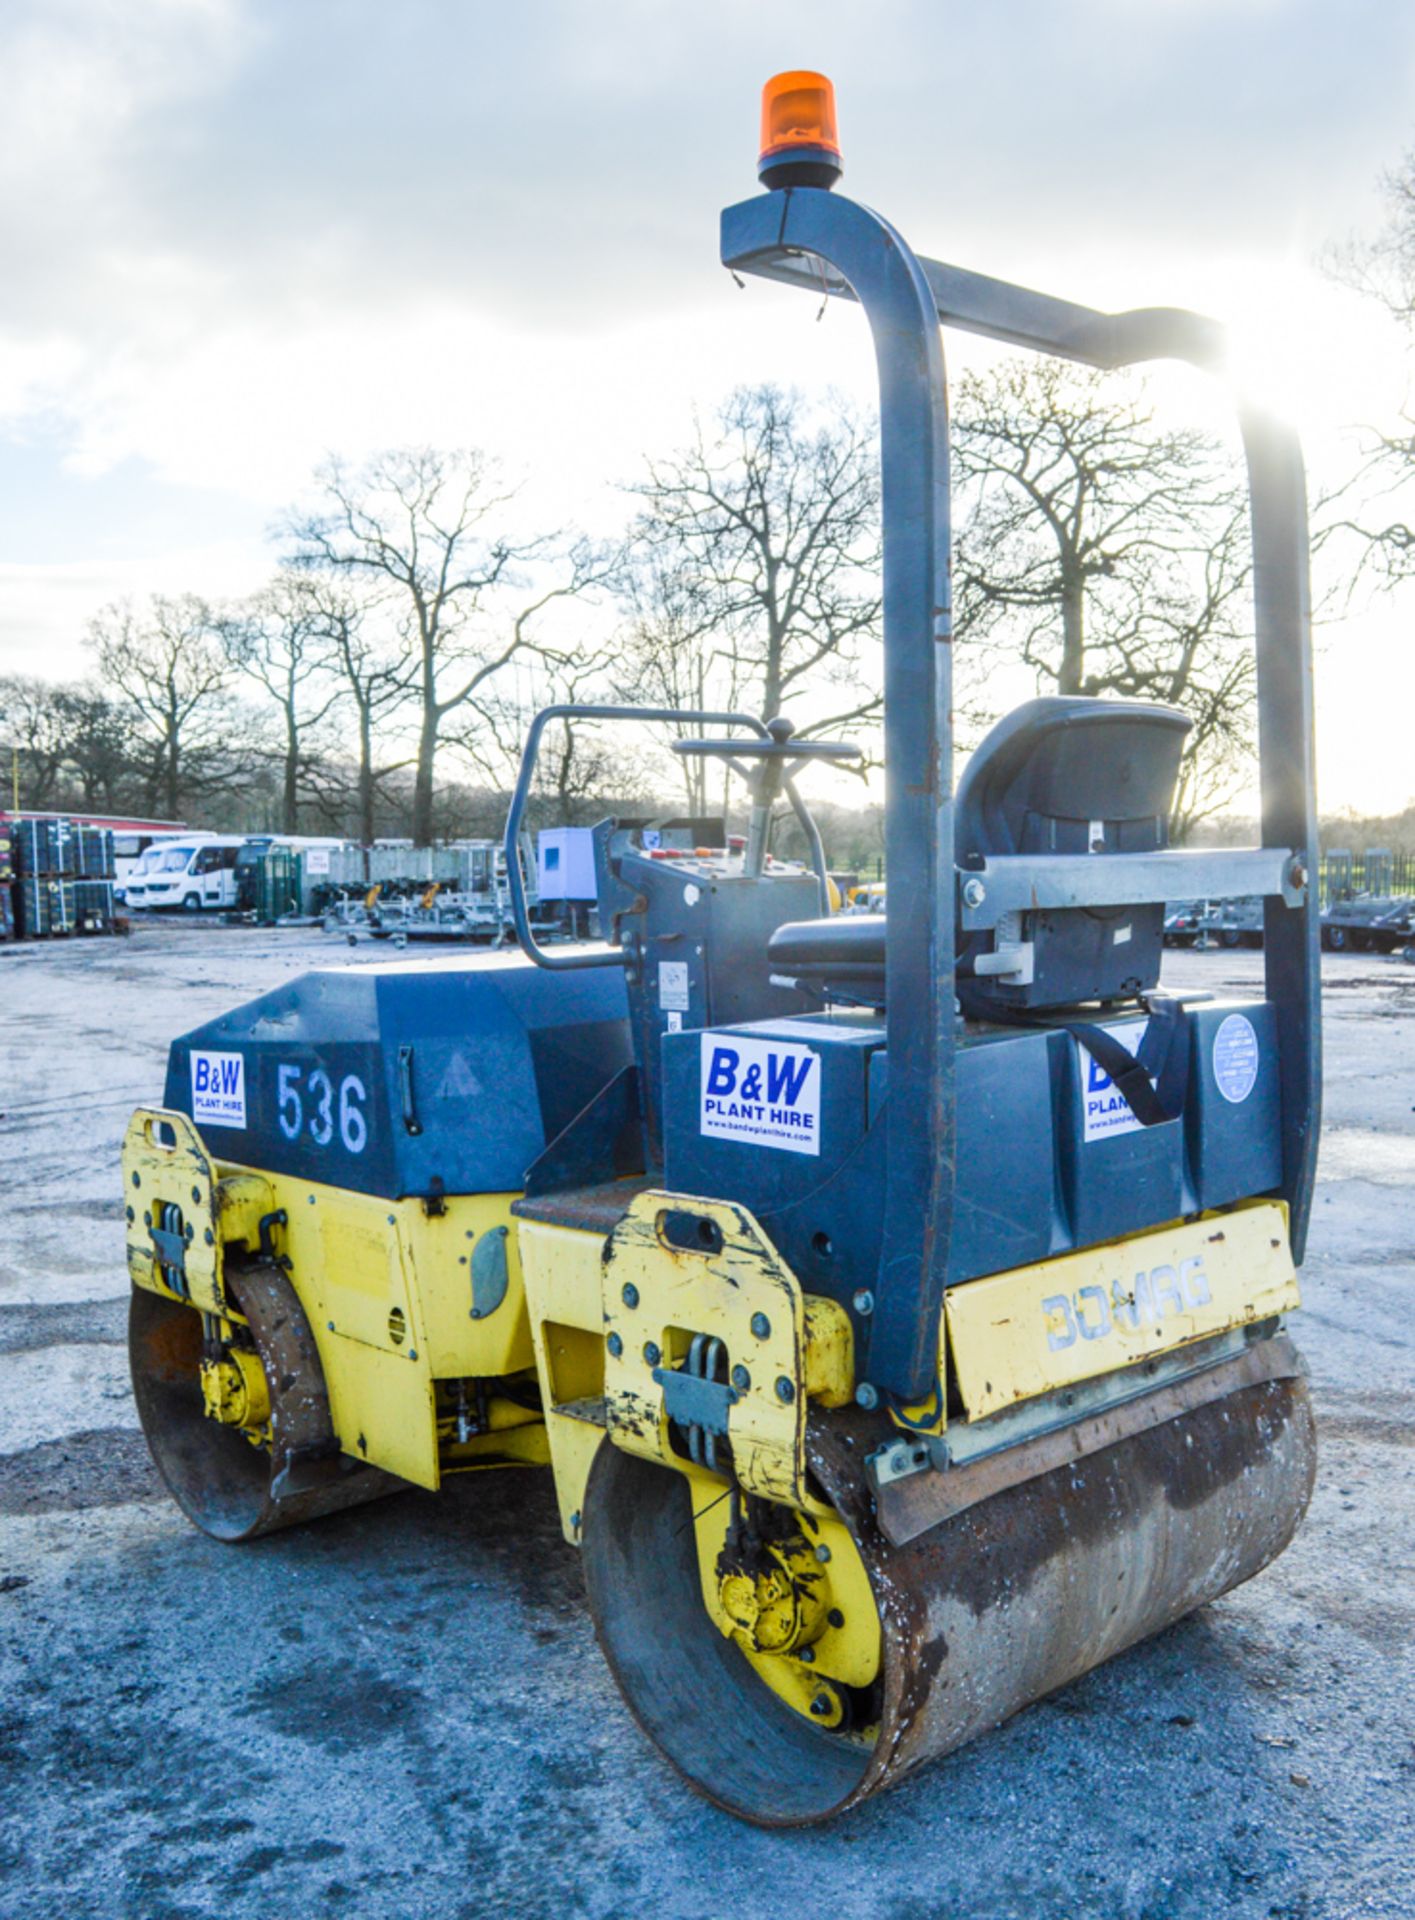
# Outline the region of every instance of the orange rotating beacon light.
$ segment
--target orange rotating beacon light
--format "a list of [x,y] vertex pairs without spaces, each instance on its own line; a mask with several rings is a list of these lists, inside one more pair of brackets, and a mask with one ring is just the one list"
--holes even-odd
[[818,72],[800,70],[783,72],[768,80],[762,91],[761,142],[758,164],[759,179],[769,190],[803,185],[831,189],[844,172],[838,139],[834,92],[831,80]]

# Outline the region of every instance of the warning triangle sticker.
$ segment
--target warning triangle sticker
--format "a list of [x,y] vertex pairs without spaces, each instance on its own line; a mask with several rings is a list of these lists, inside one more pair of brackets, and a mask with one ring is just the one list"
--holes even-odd
[[480,1083],[460,1051],[456,1051],[451,1056],[438,1088],[437,1097],[441,1099],[465,1099],[478,1096],[482,1091]]

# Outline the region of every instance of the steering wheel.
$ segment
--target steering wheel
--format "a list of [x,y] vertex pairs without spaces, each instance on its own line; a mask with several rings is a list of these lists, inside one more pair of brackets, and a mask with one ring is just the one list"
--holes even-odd
[[[672,743],[672,750],[680,755],[717,757],[727,760],[750,783],[755,776],[747,766],[735,765],[740,761],[775,762],[775,787],[788,784],[798,769],[810,760],[835,761],[858,760],[863,757],[863,750],[852,743],[837,741],[794,740],[794,727],[789,720],[779,717],[765,723],[768,739],[683,738]],[[781,768],[781,762],[795,762],[790,768]]]
[[820,909],[823,915],[830,912],[828,871],[819,829],[797,791],[794,776],[812,761],[841,761],[862,759],[862,749],[850,743],[835,741],[793,741],[793,723],[781,716],[765,723],[765,737],[681,739],[673,742],[673,750],[682,755],[720,758],[749,785],[752,793],[752,815],[744,857],[744,872],[760,875],[769,843],[771,806],[784,791],[811,849],[811,863],[820,886]]

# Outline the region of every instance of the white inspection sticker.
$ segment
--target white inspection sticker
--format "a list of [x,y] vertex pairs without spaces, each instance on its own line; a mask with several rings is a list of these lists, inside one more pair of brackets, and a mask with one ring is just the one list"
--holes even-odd
[[1214,1038],[1212,1056],[1214,1077],[1220,1093],[1231,1104],[1240,1104],[1248,1098],[1256,1082],[1259,1060],[1259,1048],[1256,1032],[1250,1020],[1242,1014],[1231,1014],[1222,1021]]
[[690,1008],[689,964],[683,961],[659,962],[658,975],[660,1008],[665,1011],[687,1012]]
[[704,1032],[701,1038],[701,1097],[700,1130],[703,1135],[818,1156],[821,1059],[811,1048],[780,1041]]
[[192,1117],[195,1122],[245,1129],[247,1123],[243,1056],[238,1053],[193,1051],[191,1055]]
[[[1083,1113],[1083,1138],[1086,1143],[1141,1130],[1142,1124],[1110,1076],[1078,1039]],[[1137,1052],[1146,1029],[1146,1022],[1138,1021],[1120,1025],[1106,1026],[1103,1030],[1133,1054]]]

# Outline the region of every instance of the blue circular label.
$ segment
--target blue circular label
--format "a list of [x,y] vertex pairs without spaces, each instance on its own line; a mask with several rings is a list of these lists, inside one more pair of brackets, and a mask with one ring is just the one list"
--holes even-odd
[[1259,1055],[1257,1035],[1251,1021],[1243,1014],[1231,1014],[1223,1020],[1215,1036],[1212,1055],[1214,1077],[1220,1093],[1232,1104],[1242,1103],[1250,1095],[1257,1078]]

